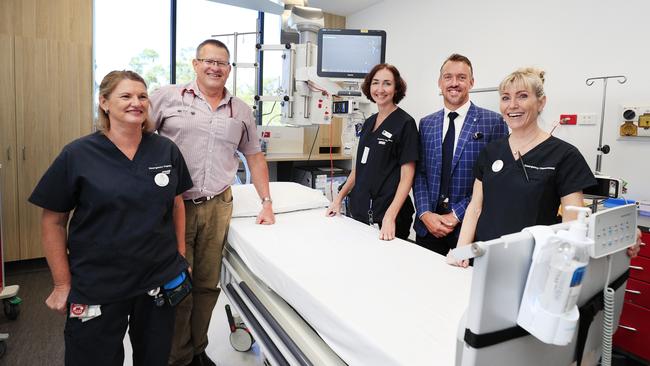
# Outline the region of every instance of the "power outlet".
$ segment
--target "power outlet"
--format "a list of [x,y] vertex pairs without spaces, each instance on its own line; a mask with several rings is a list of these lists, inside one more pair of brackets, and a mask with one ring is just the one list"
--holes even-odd
[[577,124],[580,125],[595,125],[596,123],[596,114],[592,113],[580,113],[579,115],[578,113]]

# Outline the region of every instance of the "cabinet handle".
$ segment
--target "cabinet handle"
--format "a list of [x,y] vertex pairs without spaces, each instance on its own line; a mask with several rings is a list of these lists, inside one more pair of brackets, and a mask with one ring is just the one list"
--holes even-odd
[[10,161],[11,161],[11,149],[9,146],[7,149],[7,160]]
[[643,267],[639,266],[634,266],[630,265],[629,268],[631,269],[643,271],[644,269]]
[[621,325],[619,323],[618,327],[634,332],[637,332],[637,329],[632,327]]
[[640,295],[641,293],[641,291],[626,289],[625,288],[625,292],[627,292],[633,294]]

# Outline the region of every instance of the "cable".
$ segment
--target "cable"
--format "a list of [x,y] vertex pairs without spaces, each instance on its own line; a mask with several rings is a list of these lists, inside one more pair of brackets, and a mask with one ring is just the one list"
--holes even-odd
[[277,103],[277,101],[274,101],[274,102],[272,106],[271,111],[269,111],[269,112],[265,114],[263,112],[262,116],[266,116],[272,114]]
[[611,259],[611,255],[607,255],[608,268],[607,279],[605,283],[605,287],[603,293],[604,308],[603,313],[603,325],[602,348],[601,366],[611,366],[612,350],[612,338],[614,331],[614,315],[615,295],[615,291],[609,287],[612,266]]
[[333,187],[334,177],[333,155],[332,150],[333,150],[332,131],[332,123],[330,120],[329,129],[329,145],[330,167],[330,196],[334,199]]
[[[315,144],[318,137],[318,134],[320,129],[320,125],[318,125],[312,145],[309,152],[308,158],[306,161],[307,164],[310,161]],[[297,182],[301,182],[305,179],[304,178],[308,171],[306,168],[303,172],[301,179]]]

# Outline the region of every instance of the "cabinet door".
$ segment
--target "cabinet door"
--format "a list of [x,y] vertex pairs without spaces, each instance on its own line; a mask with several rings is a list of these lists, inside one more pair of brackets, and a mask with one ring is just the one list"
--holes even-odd
[[18,209],[17,193],[16,132],[15,109],[14,62],[14,37],[10,35],[0,34],[0,86],[0,142],[0,178],[1,196],[0,208],[2,212],[2,229],[4,253],[3,259],[7,261],[18,260],[20,255],[19,238]]
[[18,192],[21,236],[20,259],[42,257],[40,221],[41,210],[27,202],[28,197],[46,170],[64,146],[73,140],[90,132],[92,124],[92,114],[91,45],[26,37],[16,37],[15,46],[16,102],[17,138],[19,145],[18,176],[19,181]]

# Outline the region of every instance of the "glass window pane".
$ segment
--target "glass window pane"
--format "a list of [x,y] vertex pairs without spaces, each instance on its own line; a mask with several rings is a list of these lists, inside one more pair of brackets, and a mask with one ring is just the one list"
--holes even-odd
[[[97,94],[99,84],[105,75],[112,70],[121,70],[128,69],[139,73],[146,81],[150,91],[169,83],[170,45],[170,0],[94,0],[94,62],[95,94]],[[128,24],[138,26],[123,26]]]
[[[216,35],[252,32],[256,32],[257,16],[256,11],[218,3],[206,0],[184,0],[178,2],[177,17],[177,39],[176,82],[180,84],[190,82],[194,77],[194,72],[190,63],[195,56],[196,46],[206,39],[213,38],[219,39],[227,45],[231,54],[231,62],[235,61],[233,58],[235,50],[232,36],[226,36],[216,37]],[[239,37],[237,50],[238,62],[250,63],[255,62],[255,46],[256,42],[255,35]],[[240,90],[244,90],[239,84],[245,85],[251,82],[254,86],[254,81],[238,80],[237,92],[237,96],[243,99],[252,99],[255,90],[249,95],[240,95]],[[234,75],[232,71],[226,86],[232,92]],[[249,72],[239,72],[238,78],[243,77],[247,80]]]

